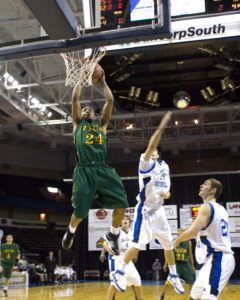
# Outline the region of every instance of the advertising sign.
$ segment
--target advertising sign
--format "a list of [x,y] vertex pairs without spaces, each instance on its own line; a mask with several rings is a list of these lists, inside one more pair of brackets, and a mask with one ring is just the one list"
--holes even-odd
[[227,208],[228,216],[240,216],[240,202],[227,202],[226,204]]

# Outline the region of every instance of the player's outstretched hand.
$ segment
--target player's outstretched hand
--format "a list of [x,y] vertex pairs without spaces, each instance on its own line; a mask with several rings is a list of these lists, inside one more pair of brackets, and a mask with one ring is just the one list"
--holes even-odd
[[99,258],[101,262],[102,264],[106,258],[105,255],[100,255],[100,258]]
[[3,270],[3,269],[1,265],[0,268],[0,274]]
[[172,112],[168,111],[164,116],[161,121],[160,126],[160,127],[165,128],[168,124],[169,120],[170,121],[172,114]]

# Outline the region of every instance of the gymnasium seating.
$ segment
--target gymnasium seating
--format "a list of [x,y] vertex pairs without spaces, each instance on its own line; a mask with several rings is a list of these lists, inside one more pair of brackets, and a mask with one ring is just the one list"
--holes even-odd
[[14,238],[14,242],[15,242],[19,245],[21,252],[25,252],[34,253],[40,254],[40,255],[45,257],[49,255],[49,251],[53,251],[56,258],[58,255],[58,250],[62,250],[62,262],[68,263],[72,261],[72,260],[76,260],[76,239],[75,241],[71,250],[72,251],[64,251],[61,244],[63,236],[65,232],[63,231],[55,233],[52,233],[46,229],[20,228],[3,226],[5,227],[3,229],[5,237],[8,234],[12,234]]

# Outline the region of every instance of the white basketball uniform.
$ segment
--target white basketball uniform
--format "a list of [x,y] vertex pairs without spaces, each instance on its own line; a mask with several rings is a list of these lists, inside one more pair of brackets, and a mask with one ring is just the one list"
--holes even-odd
[[[109,255],[109,266],[110,272],[112,272],[116,270],[120,267],[125,253],[128,249],[131,244],[131,242],[133,238],[133,234],[130,228],[126,233],[122,228],[118,229],[120,230],[118,238],[118,245],[120,254],[118,256],[114,256],[110,254]],[[127,286],[133,286],[131,285],[137,286],[141,286],[141,278],[132,261],[130,261],[130,263],[126,266],[125,271],[125,272],[127,279]],[[114,285],[112,280],[110,285]]]
[[231,247],[229,229],[228,214],[222,205],[212,201],[208,202],[211,207],[211,217],[209,222],[206,227],[199,232],[197,237],[196,256],[197,262],[200,264],[204,263],[204,264],[199,273],[199,275],[193,286],[191,293],[191,297],[194,299],[200,299],[217,300],[222,290],[227,283],[235,267],[235,261]]
[[142,154],[140,158],[139,169],[139,182],[140,192],[137,197],[138,203],[135,208],[133,235],[133,239],[132,246],[139,249],[150,242],[153,236],[163,245],[164,249],[169,250],[173,250],[172,242],[172,238],[169,224],[168,223],[164,208],[162,206],[164,203],[164,198],[160,196],[160,192],[168,192],[170,189],[170,177],[168,165],[163,161],[157,162],[151,158],[148,162],[143,159],[145,154]]

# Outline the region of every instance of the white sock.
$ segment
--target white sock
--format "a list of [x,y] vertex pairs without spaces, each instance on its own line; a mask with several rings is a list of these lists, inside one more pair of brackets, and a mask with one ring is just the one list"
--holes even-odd
[[111,225],[110,232],[113,234],[118,235],[119,233],[119,229],[114,227]]
[[5,286],[4,284],[4,290],[8,290],[8,286]]
[[125,269],[128,264],[127,264],[123,261],[122,260],[121,265],[119,269],[120,271],[125,273]]
[[72,234],[75,233],[76,229],[76,227],[74,228],[70,226],[72,225],[69,225],[69,229]]
[[176,266],[175,264],[171,266],[169,264],[169,268],[170,274],[177,275]]

